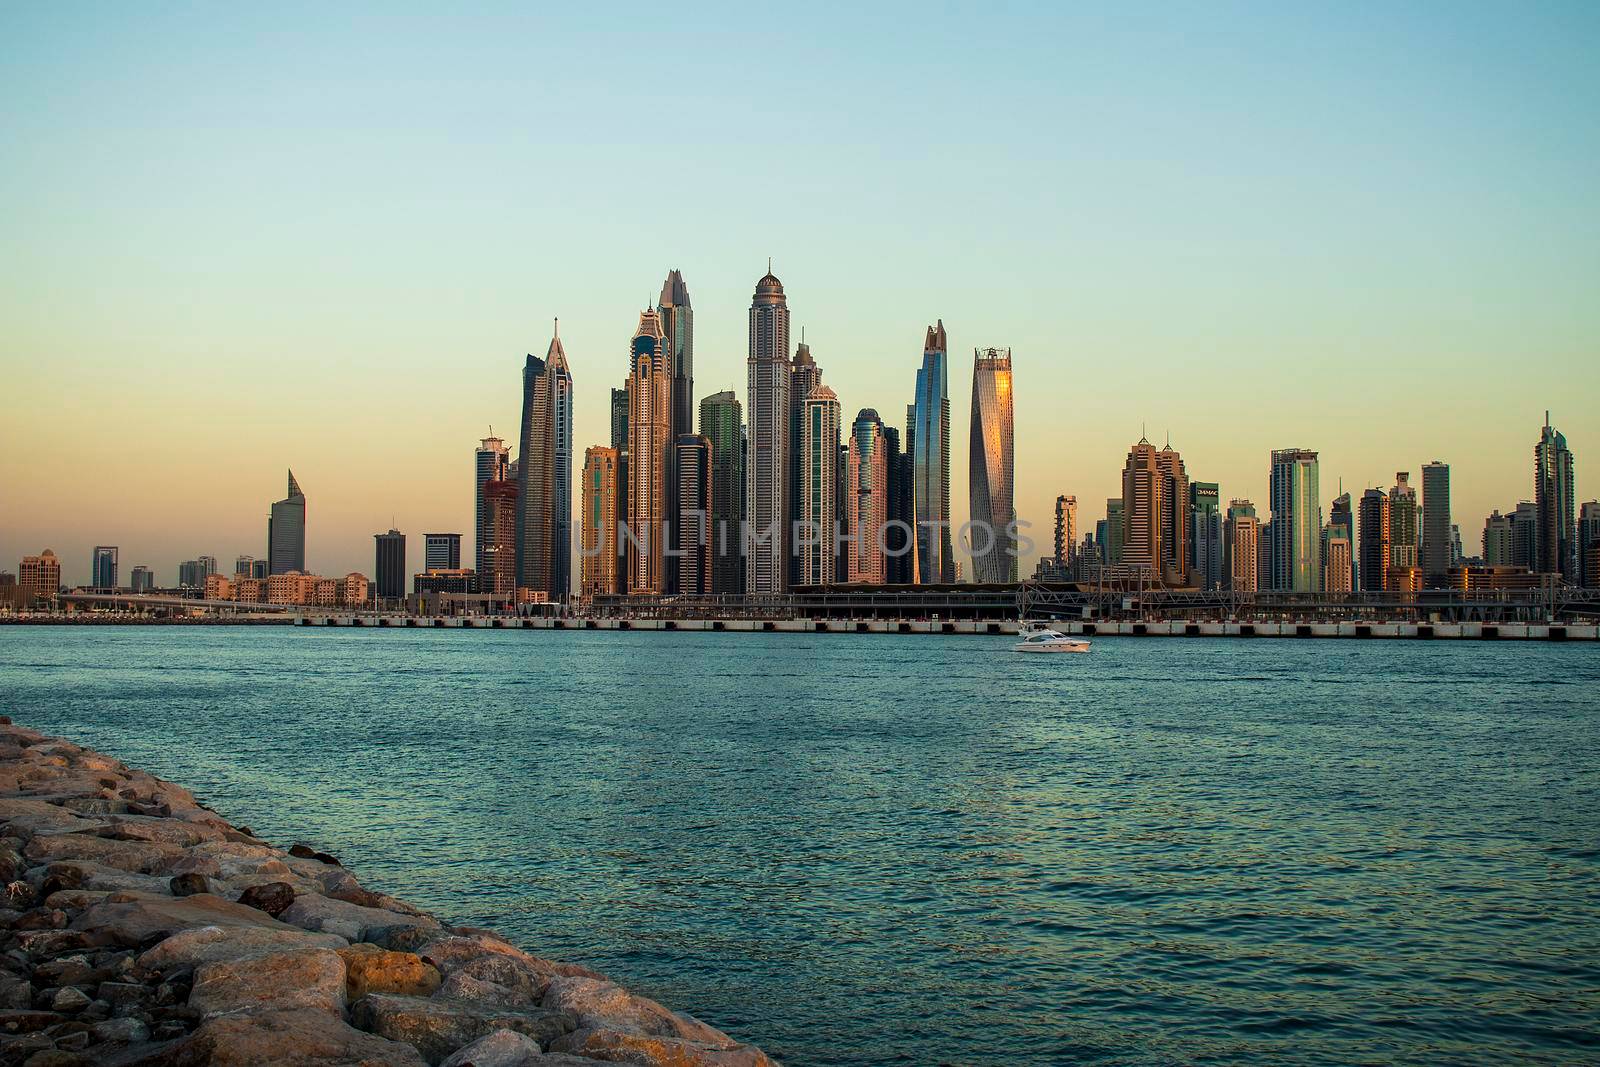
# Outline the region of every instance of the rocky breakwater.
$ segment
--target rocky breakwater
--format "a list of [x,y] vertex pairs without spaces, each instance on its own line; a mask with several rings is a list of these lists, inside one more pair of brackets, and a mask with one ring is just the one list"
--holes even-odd
[[17,726],[0,716],[0,1052],[0,1063],[30,1067],[291,1064],[575,1067],[600,1061],[668,1067],[765,1067],[774,1061],[707,1025],[626,990],[598,973],[523,951],[487,930],[451,926],[387,895],[364,888],[335,858],[303,845],[281,850],[217,816],[185,790],[88,749]]

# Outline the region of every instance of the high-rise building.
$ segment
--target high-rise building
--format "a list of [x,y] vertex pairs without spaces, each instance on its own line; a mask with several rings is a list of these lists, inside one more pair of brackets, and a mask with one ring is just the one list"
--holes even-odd
[[908,410],[907,451],[913,456],[913,491],[916,519],[916,580],[922,584],[947,583],[955,581],[955,562],[952,548],[949,499],[950,433],[947,340],[942,319],[926,330],[922,364],[917,373],[915,400]]
[[1162,500],[1159,567],[1161,581],[1168,586],[1181,588],[1190,585],[1189,570],[1193,538],[1190,516],[1189,484],[1184,464],[1179,453],[1173,449],[1169,439],[1163,449],[1157,453],[1157,466],[1162,482]]
[[1511,566],[1513,557],[1512,544],[1512,522],[1510,516],[1502,515],[1496,508],[1486,520],[1482,537],[1482,555],[1485,566]]
[[745,453],[741,406],[733,391],[723,391],[704,398],[699,407],[700,433],[710,441],[711,456],[710,529],[712,562],[711,567],[711,593],[718,595],[743,594],[745,587],[743,572],[743,532],[745,493],[744,459]]
[[888,499],[888,475],[882,421],[874,409],[861,409],[853,424],[848,445],[848,484],[847,521],[848,580],[853,583],[881,584],[887,581],[887,557],[884,538]]
[[1420,553],[1425,582],[1429,587],[1442,588],[1448,584],[1448,573],[1452,565],[1452,524],[1450,494],[1450,467],[1444,463],[1436,460],[1422,467],[1423,510],[1423,525]]
[[1361,591],[1380,592],[1387,588],[1388,574],[1392,552],[1392,520],[1389,497],[1382,490],[1376,487],[1365,490],[1359,502],[1358,522],[1360,527],[1359,550],[1359,578]]
[[1075,495],[1059,495],[1056,499],[1053,553],[1054,563],[1060,572],[1070,572],[1076,561],[1078,538],[1077,500]]
[[248,555],[238,555],[236,559],[233,574],[247,578],[254,577],[255,558]]
[[1321,532],[1320,547],[1320,566],[1322,581],[1322,591],[1331,594],[1345,594],[1353,591],[1352,543],[1348,536],[1347,527],[1330,522]]
[[972,388],[969,463],[969,497],[974,581],[981,583],[1004,583],[1018,581],[1017,529],[1014,502],[1013,382],[1011,349],[975,349]]
[[479,574],[487,574],[486,552],[491,539],[489,513],[484,486],[491,481],[503,481],[508,476],[509,462],[509,450],[502,439],[492,435],[491,429],[491,435],[481,440],[474,459],[474,485],[475,511],[474,534],[474,567]]
[[837,574],[836,552],[839,505],[838,498],[841,415],[839,402],[833,390],[819,382],[806,397],[798,423],[797,452],[800,462],[795,482],[800,491],[797,516],[799,524],[797,585],[828,585],[835,581]]
[[694,352],[694,334],[693,313],[687,288],[680,271],[673,268],[666,277],[658,303],[658,311],[667,345],[667,351],[672,380],[671,385],[672,406],[671,429],[672,440],[695,435],[693,396]]
[[1269,488],[1271,516],[1272,589],[1300,592],[1316,592],[1322,588],[1320,569],[1322,518],[1321,511],[1317,452],[1301,449],[1285,449],[1272,452]]
[[1142,570],[1150,580],[1159,580],[1163,551],[1162,541],[1163,515],[1168,509],[1163,497],[1167,479],[1159,464],[1157,449],[1142,437],[1129,451],[1122,476],[1122,541],[1121,564]]
[[1355,557],[1357,541],[1357,526],[1352,499],[1349,493],[1342,491],[1341,485],[1341,492],[1331,503],[1329,518],[1329,525],[1344,528],[1346,539],[1350,542],[1352,557],[1352,591],[1358,587],[1358,561]]
[[150,593],[154,588],[154,573],[150,567],[143,565],[136,565],[131,569],[130,578],[130,588],[133,593]]
[[790,544],[788,507],[790,362],[788,358],[790,317],[783,285],[770,271],[758,283],[749,312],[748,392],[749,411],[746,505],[748,524],[745,531],[746,592],[751,595],[772,595],[785,593]]
[[[887,580],[894,584],[912,584],[916,577],[915,556],[914,457],[902,448],[900,430],[885,424],[883,429],[889,482],[888,519],[885,536],[888,549],[886,566]],[[839,490],[836,494],[838,506],[838,527],[842,532],[847,526],[844,507],[847,494],[848,466],[847,446],[841,446],[841,457],[838,463]],[[848,552],[838,554],[839,569],[848,569]]]
[[629,436],[628,426],[629,410],[629,400],[626,387],[610,389],[610,447],[622,453],[628,448]]
[[543,360],[527,354],[523,380],[523,408],[519,452],[519,515],[517,539],[518,586],[547,593],[552,602],[561,600],[570,592],[571,570],[570,548],[573,385],[558,326]]
[[270,561],[265,559],[257,559],[253,561],[251,576],[254,579],[264,581],[270,576]]
[[638,326],[631,342],[629,394],[629,510],[625,551],[627,558],[626,591],[636,595],[659,595],[667,592],[666,554],[669,524],[677,517],[668,514],[668,479],[671,468],[671,372],[667,342],[657,310],[647,308],[640,314]]
[[425,540],[424,571],[442,570],[455,570],[461,568],[461,533],[426,533]]
[[1120,565],[1123,561],[1124,545],[1126,533],[1125,508],[1123,498],[1108,498],[1106,505],[1106,518],[1101,531],[1098,523],[1096,537],[1102,546],[1103,562],[1107,565]]
[[1512,531],[1512,564],[1534,571],[1539,570],[1539,512],[1535,502],[1521,501],[1509,517]]
[[1189,487],[1189,517],[1192,541],[1190,582],[1208,591],[1222,588],[1225,582],[1224,563],[1224,518],[1220,505],[1220,491],[1217,483],[1203,482],[1190,482]]
[[118,587],[118,546],[96,546],[93,551],[91,574],[91,588],[113,590]]
[[[795,522],[802,521],[806,513],[806,497],[809,488],[802,483],[803,446],[802,441],[808,404],[814,391],[822,385],[822,371],[812,357],[809,346],[803,341],[798,344],[790,366],[789,397],[789,426],[790,456],[788,475],[789,485],[788,513],[791,531]],[[801,584],[803,569],[801,559],[804,551],[797,541],[789,560],[789,585]]]
[[676,438],[674,465],[678,484],[676,496],[678,508],[674,524],[677,531],[677,592],[682,595],[700,597],[710,594],[711,562],[711,544],[709,528],[709,508],[711,488],[711,443],[707,437],[689,432]]
[[203,589],[207,578],[215,572],[215,568],[208,562],[209,557],[202,556],[198,559],[183,561],[179,564],[178,573],[178,584],[180,588]]
[[484,498],[487,511],[487,541],[484,553],[484,568],[476,574],[479,591],[493,595],[499,602],[514,602],[517,588],[516,535],[520,486],[507,470],[505,478],[492,480],[484,485]]
[[397,600],[405,597],[406,556],[406,535],[392,527],[387,533],[375,535],[375,596],[380,600]]
[[1390,567],[1408,568],[1420,566],[1420,525],[1419,504],[1415,488],[1409,484],[1409,472],[1397,472],[1395,486],[1390,490],[1389,501],[1391,532]]
[[1226,512],[1224,527],[1224,567],[1227,587],[1237,592],[1252,593],[1258,589],[1258,550],[1260,538],[1259,522],[1254,505],[1249,499],[1231,499]]
[[1575,526],[1574,461],[1564,436],[1550,426],[1549,412],[1534,451],[1535,466],[1534,479],[1538,521],[1535,569],[1543,573],[1559,573],[1569,581],[1575,581],[1579,573],[1577,540]]
[[46,549],[37,556],[24,556],[20,562],[17,577],[17,585],[35,597],[53,599],[59,593],[61,584],[61,565],[53,550]]
[[1593,553],[1596,546],[1600,544],[1600,501],[1589,501],[1581,505],[1577,526],[1577,551],[1580,567],[1579,584],[1587,588],[1600,587],[1600,572],[1593,566]]
[[268,546],[269,574],[284,574],[293,571],[305,572],[306,566],[306,499],[290,469],[288,476],[286,498],[272,504],[269,517]]
[[620,590],[618,579],[618,524],[617,507],[620,475],[618,450],[612,447],[592,446],[586,450],[581,480],[581,597],[591,601],[597,596],[617,594]]

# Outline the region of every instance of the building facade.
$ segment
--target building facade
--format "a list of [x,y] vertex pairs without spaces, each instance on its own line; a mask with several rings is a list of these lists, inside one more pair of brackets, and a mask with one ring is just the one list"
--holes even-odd
[[1365,490],[1359,502],[1358,523],[1360,528],[1358,576],[1361,590],[1365,592],[1381,592],[1385,590],[1390,563],[1392,534],[1389,498],[1383,490],[1374,487]]
[[[405,597],[406,553],[406,535],[392,527],[387,533],[375,535],[375,594],[379,600],[401,600]],[[248,571],[238,571],[241,576],[248,577]]]
[[142,565],[136,565],[131,569],[130,578],[130,588],[133,593],[149,593],[155,588],[154,573],[150,567]]
[[1252,593],[1257,592],[1259,571],[1258,550],[1261,536],[1255,507],[1251,501],[1237,498],[1230,500],[1225,516],[1224,529],[1225,567],[1227,587],[1237,592]]
[[1055,504],[1055,518],[1053,548],[1053,558],[1057,569],[1062,573],[1074,572],[1079,535],[1078,528],[1077,501],[1075,495],[1058,495]]
[[1397,472],[1395,484],[1389,492],[1391,539],[1389,566],[1401,568],[1420,567],[1420,513],[1416,489],[1409,482],[1409,472]]
[[833,390],[818,382],[806,398],[799,421],[799,435],[797,484],[800,488],[797,585],[830,585],[837,577],[838,516],[840,508],[838,499],[841,420],[840,404]]
[[25,556],[20,560],[16,584],[27,593],[42,599],[54,599],[61,589],[61,568],[59,560],[52,550],[46,549],[37,556]]
[[848,490],[850,497],[847,503],[848,537],[848,582],[881,584],[887,582],[887,558],[884,535],[888,509],[888,475],[882,421],[874,409],[862,409],[853,423],[848,446]]
[[711,548],[711,592],[716,595],[742,594],[745,589],[743,569],[743,534],[745,494],[745,446],[741,404],[732,391],[723,391],[704,398],[699,406],[700,432],[710,443],[711,461],[711,487],[709,509]]
[[677,512],[674,524],[676,530],[677,592],[685,596],[702,597],[710,594],[711,564],[711,542],[709,526],[709,508],[711,488],[711,445],[709,439],[699,434],[689,433],[677,436],[674,447],[674,468],[677,480]]
[[1454,564],[1451,503],[1450,496],[1450,467],[1442,462],[1436,460],[1422,466],[1422,522],[1420,560],[1426,585],[1431,588],[1447,588],[1449,583],[1449,572]]
[[291,470],[288,470],[286,498],[272,504],[269,516],[268,545],[269,574],[283,574],[291,571],[304,572],[306,564],[306,499]]
[[1191,569],[1188,582],[1203,589],[1212,590],[1223,588],[1225,583],[1224,560],[1224,519],[1220,504],[1220,489],[1216,482],[1190,482],[1189,487],[1189,517],[1192,549],[1190,555]]
[[491,435],[481,440],[474,457],[474,569],[481,574],[487,572],[487,550],[491,539],[489,510],[485,494],[485,485],[491,481],[502,481],[507,478],[510,464],[509,450],[502,439],[493,435],[491,430]]
[[[889,516],[886,532],[886,543],[888,547],[887,580],[895,584],[912,584],[916,578],[915,500],[914,491],[914,457],[902,447],[901,433],[897,428],[885,425],[883,429],[889,482],[888,510]],[[846,527],[845,505],[848,460],[842,444],[839,464],[838,527],[842,532]],[[838,572],[847,570],[848,554],[840,551]]]
[[1587,588],[1600,587],[1600,570],[1594,566],[1594,553],[1600,542],[1600,501],[1589,501],[1581,505],[1577,526],[1578,555],[1580,567],[1579,584]]
[[1269,484],[1271,517],[1272,589],[1299,592],[1317,592],[1322,586],[1320,570],[1322,519],[1320,500],[1318,453],[1303,449],[1285,449],[1272,452]]
[[770,271],[758,281],[749,312],[748,386],[749,420],[748,454],[746,460],[746,508],[748,523],[744,531],[746,592],[755,596],[779,595],[786,591],[790,550],[789,515],[790,410],[789,390],[791,371],[789,358],[790,314],[782,284]]
[[[1158,461],[1158,450],[1144,437],[1130,449],[1122,475],[1121,524],[1122,545],[1119,562],[1124,566],[1137,569],[1151,581],[1159,580],[1163,548],[1161,538],[1164,514],[1168,512],[1168,502],[1163,499],[1166,480]],[[1110,535],[1110,515],[1108,509],[1108,535]]]
[[789,438],[790,444],[788,513],[795,542],[789,561],[789,585],[808,584],[802,581],[804,548],[799,541],[807,535],[802,530],[794,528],[793,524],[805,521],[807,498],[810,487],[802,482],[805,447],[802,439],[809,401],[814,391],[823,384],[821,368],[814,362],[809,345],[802,340],[797,346],[790,364],[789,399]]
[[1018,574],[1017,530],[1014,502],[1014,427],[1012,358],[1010,348],[975,349],[972,388],[969,460],[969,502],[972,527],[970,533],[974,580],[980,583],[1016,582]]
[[581,596],[586,600],[619,593],[618,498],[620,481],[619,452],[615,447],[593,446],[586,450],[581,480],[581,550],[580,554]]
[[908,410],[907,447],[913,458],[913,488],[916,534],[915,581],[924,584],[947,583],[955,581],[955,564],[950,526],[949,486],[950,452],[950,420],[947,336],[941,320],[926,330],[922,364],[917,373],[915,400]]
[[1322,530],[1320,550],[1321,554],[1320,564],[1323,592],[1331,594],[1345,594],[1353,591],[1353,573],[1352,544],[1345,526],[1331,522]]
[[483,569],[477,571],[478,590],[493,596],[502,603],[515,602],[517,586],[516,547],[516,532],[520,486],[517,480],[510,478],[508,470],[506,478],[492,480],[483,486],[488,522]]
[[1551,427],[1547,411],[1546,422],[1534,450],[1535,505],[1537,510],[1536,553],[1535,569],[1545,573],[1559,573],[1570,581],[1576,579],[1579,573],[1575,518],[1574,469],[1573,456],[1563,435]]
[[545,593],[553,602],[565,598],[570,591],[571,571],[570,551],[573,384],[558,326],[543,360],[529,354],[526,358],[523,381],[523,409],[518,457],[519,515],[517,535],[518,587]]
[[666,566],[669,526],[676,517],[669,514],[668,480],[671,469],[671,371],[667,343],[658,312],[648,308],[640,314],[638,326],[631,342],[629,394],[629,511],[625,539],[627,593],[638,595],[660,595],[668,591]]
[[461,569],[461,533],[426,533],[425,541],[424,571]]
[[117,546],[96,546],[93,551],[91,570],[91,587],[98,589],[115,590],[118,586],[118,558],[119,550]]
[[1496,508],[1486,520],[1482,536],[1481,549],[1484,565],[1491,567],[1512,565],[1512,524],[1510,516],[1502,515]]

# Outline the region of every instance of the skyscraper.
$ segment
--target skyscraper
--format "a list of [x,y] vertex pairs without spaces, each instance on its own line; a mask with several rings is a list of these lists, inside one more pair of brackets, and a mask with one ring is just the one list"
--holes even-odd
[[1322,520],[1318,471],[1318,453],[1294,448],[1273,451],[1269,483],[1271,518],[1272,589],[1300,592],[1317,592],[1322,586],[1320,568]]
[[375,564],[374,568],[375,586],[374,596],[379,600],[399,600],[405,596],[406,557],[406,535],[392,527],[387,533],[375,535]]
[[610,389],[610,447],[620,452],[625,451],[628,446],[629,436],[628,426],[629,410],[628,390],[624,387]]
[[16,585],[37,597],[45,599],[53,599],[59,594],[61,583],[61,569],[59,559],[52,550],[46,549],[37,556],[25,556],[20,560]]
[[682,509],[678,494],[679,482],[676,465],[678,440],[685,435],[694,436],[692,382],[694,330],[693,315],[686,286],[679,271],[673,268],[664,282],[657,307],[665,342],[665,367],[668,375],[669,405],[665,512],[668,541],[665,559],[665,592],[680,592],[679,575],[682,528],[679,521]]
[[[1419,507],[1415,488],[1409,484],[1409,472],[1396,472],[1396,483],[1389,493],[1391,540],[1389,566],[1404,568],[1418,567],[1420,563],[1420,526]],[[1393,583],[1387,583],[1386,588],[1391,587]]]
[[[809,487],[802,483],[803,448],[802,443],[807,407],[813,393],[822,383],[822,370],[813,360],[808,344],[803,341],[798,344],[790,365],[789,398],[789,427],[790,457],[788,474],[789,486],[788,512],[791,531],[794,523],[802,520],[806,512],[806,497]],[[790,586],[801,583],[803,550],[797,542],[788,562]]]
[[130,588],[133,593],[148,593],[154,589],[154,573],[150,567],[142,565],[136,565],[131,569],[130,580]]
[[1355,557],[1357,541],[1357,528],[1351,495],[1341,490],[1341,494],[1332,501],[1329,519],[1329,525],[1344,528],[1344,535],[1349,542],[1352,556],[1351,565],[1351,591],[1356,588],[1358,569]]
[[484,491],[486,483],[493,480],[505,480],[509,466],[509,450],[502,440],[492,434],[483,439],[475,454],[474,471],[475,499],[474,546],[474,568],[480,575],[487,574],[486,553],[491,537],[489,527],[490,518]]
[[[911,584],[916,577],[914,483],[914,457],[902,449],[901,434],[897,428],[885,425],[883,429],[889,485],[886,543],[888,547],[887,580],[895,584]],[[842,454],[839,463],[838,526],[841,531],[846,527],[845,506],[848,457]],[[839,553],[841,565],[847,569],[848,553]]]
[[552,601],[560,601],[570,592],[571,568],[570,550],[573,384],[557,327],[543,361],[529,354],[524,368],[523,410],[518,461],[519,503],[516,556],[519,587],[546,592]]
[[741,406],[733,391],[723,391],[703,399],[699,407],[700,433],[710,441],[711,457],[710,528],[712,561],[711,568],[711,592],[720,596],[744,593],[742,527],[745,515],[744,439]]
[[1539,570],[1539,511],[1535,502],[1521,501],[1510,516],[1512,536],[1512,564],[1534,570]]
[[269,517],[268,546],[269,573],[273,575],[305,570],[306,500],[291,470],[288,474],[286,498],[272,504]]
[[833,390],[819,382],[806,397],[799,422],[798,453],[801,462],[796,482],[800,491],[798,516],[799,525],[797,585],[829,585],[835,580],[837,572],[835,548],[839,507],[837,496],[841,420],[840,405]]
[[1157,466],[1162,482],[1160,525],[1161,549],[1159,559],[1160,580],[1167,586],[1181,588],[1189,585],[1189,568],[1192,551],[1189,484],[1184,464],[1179,453],[1173,449],[1169,439],[1163,449],[1157,453]]
[[118,546],[96,546],[93,552],[91,574],[91,588],[116,590],[118,584]]
[[711,550],[708,515],[709,511],[711,448],[709,438],[689,432],[676,438],[674,465],[678,486],[676,496],[678,508],[674,523],[676,531],[678,594],[698,597],[710,594]]
[[1225,571],[1227,587],[1237,592],[1252,593],[1257,591],[1259,570],[1258,551],[1260,540],[1259,522],[1253,502],[1236,498],[1229,501],[1224,524]]
[[1360,527],[1359,550],[1359,570],[1360,588],[1365,592],[1381,592],[1387,588],[1392,546],[1391,514],[1388,497],[1383,490],[1374,487],[1364,491],[1359,503],[1358,523]]
[[1564,436],[1550,426],[1549,412],[1534,451],[1535,466],[1534,479],[1538,521],[1536,551],[1536,569],[1543,573],[1558,573],[1571,582],[1578,577],[1578,551],[1575,527],[1574,461]]
[[669,354],[658,311],[648,308],[643,311],[631,343],[629,388],[629,512],[626,542],[628,593],[639,595],[657,595],[667,592],[666,553],[669,521],[667,488],[671,462],[671,380]]
[[461,533],[426,533],[425,540],[424,571],[444,570],[456,570],[461,568]]
[[1510,517],[1503,515],[1496,508],[1486,520],[1482,538],[1482,555],[1486,566],[1512,566],[1512,523]]
[[1014,471],[1012,362],[1010,349],[975,349],[972,388],[969,463],[969,502],[973,527],[971,532],[974,581],[981,583],[1016,582],[1018,569],[1014,500]]
[[888,477],[882,423],[875,409],[861,409],[853,424],[848,447],[848,490],[850,498],[847,504],[848,534],[848,580],[853,583],[883,584],[887,579],[887,561],[884,546],[884,526],[887,520]]
[[1106,516],[1103,534],[1097,529],[1097,539],[1103,546],[1103,562],[1108,565],[1121,565],[1123,561],[1124,543],[1126,535],[1125,508],[1123,498],[1108,498],[1106,505]]
[[1444,463],[1436,460],[1422,467],[1423,509],[1423,528],[1421,536],[1421,563],[1426,584],[1437,589],[1446,585],[1449,571],[1452,565],[1452,524],[1450,494],[1450,467]]
[[619,486],[618,450],[612,447],[592,446],[586,450],[581,479],[581,596],[586,600],[619,592],[618,573],[618,528],[617,505]]
[[1130,449],[1123,472],[1122,521],[1122,541],[1121,564],[1141,570],[1150,580],[1159,580],[1163,553],[1161,537],[1166,502],[1162,499],[1166,484],[1165,474],[1159,466],[1157,450],[1144,437]]
[[1055,506],[1055,519],[1053,549],[1053,561],[1060,572],[1068,572],[1075,562],[1078,540],[1078,528],[1077,503],[1075,495],[1057,495]]
[[1577,554],[1580,567],[1578,583],[1587,588],[1600,587],[1600,571],[1594,566],[1594,550],[1600,543],[1600,501],[1589,501],[1581,505],[1577,526]]
[[484,569],[477,573],[478,589],[495,597],[498,603],[514,603],[517,586],[516,553],[516,533],[520,487],[507,471],[507,477],[485,483],[484,494],[487,511],[488,529],[484,557]]
[[748,396],[749,439],[746,469],[748,525],[745,532],[746,592],[751,595],[771,595],[785,593],[790,542],[788,504],[789,442],[789,311],[783,285],[770,271],[758,281],[749,313]]
[[1321,531],[1320,564],[1322,579],[1322,591],[1331,594],[1342,594],[1351,592],[1353,588],[1352,544],[1343,525],[1337,525],[1331,522]]
[[1189,484],[1189,515],[1192,541],[1190,582],[1206,590],[1222,589],[1224,583],[1224,518],[1220,508],[1220,491],[1217,483],[1193,482]]
[[949,457],[950,427],[946,333],[941,320],[927,328],[921,368],[917,371],[915,400],[908,411],[908,451],[913,455],[913,493],[915,504],[917,548],[916,555],[917,581],[924,584],[954,582],[955,562],[952,550],[949,501]]

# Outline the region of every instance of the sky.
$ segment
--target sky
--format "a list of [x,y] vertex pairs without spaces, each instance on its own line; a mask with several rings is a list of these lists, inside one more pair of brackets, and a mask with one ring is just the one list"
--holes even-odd
[[489,429],[514,440],[524,353],[544,354],[556,316],[576,385],[575,451],[609,440],[608,394],[626,375],[629,337],[670,267],[683,270],[696,314],[696,396],[746,385],[747,307],[769,257],[846,420],[867,406],[902,424],[928,324],[943,319],[951,346],[953,518],[966,519],[972,349],[1008,345],[1014,356],[1017,508],[1044,552],[1057,493],[1075,494],[1091,527],[1140,433],[1181,450],[1190,476],[1265,506],[1269,451],[1292,446],[1320,450],[1322,497],[1382,484],[1435,458],[1452,464],[1454,516],[1472,553],[1487,513],[1531,496],[1532,449],[1547,408],[1574,450],[1580,501],[1600,485],[1600,4],[1418,3],[1063,5],[562,5],[390,5],[13,4],[0,7],[0,569],[50,546],[71,582],[87,581],[92,545],[118,544],[123,572],[145,563],[168,585],[182,559],[265,554],[266,514],[292,467],[308,497],[308,568],[324,573],[373,572],[373,534],[398,526],[420,570],[423,532],[471,531],[473,449]]

